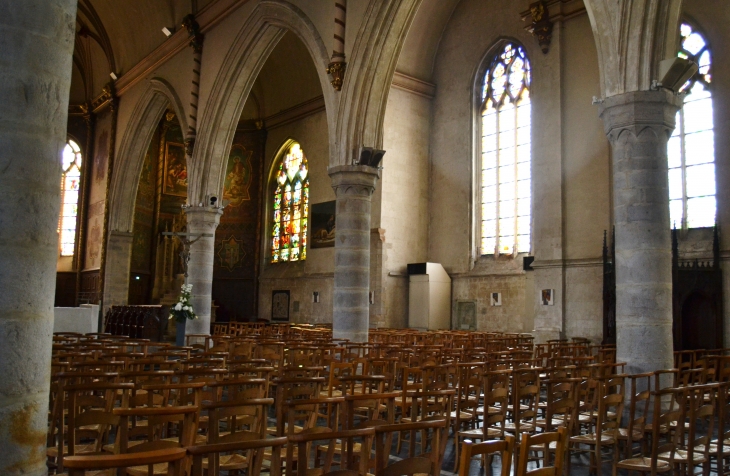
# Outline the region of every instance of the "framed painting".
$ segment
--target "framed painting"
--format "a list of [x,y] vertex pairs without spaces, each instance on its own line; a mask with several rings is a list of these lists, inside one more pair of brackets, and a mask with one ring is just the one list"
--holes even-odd
[[335,246],[336,220],[336,201],[330,201],[311,205],[310,248],[326,248]]
[[163,193],[176,196],[187,197],[188,176],[187,171],[185,153],[185,148],[183,144],[172,142],[167,142],[165,146],[164,171]]
[[243,201],[250,200],[250,196],[249,191],[252,179],[252,171],[251,160],[252,152],[241,145],[234,144],[232,148],[228,159],[224,184],[223,199],[229,200],[229,206],[237,207],[241,205]]
[[274,290],[272,293],[272,321],[281,322],[289,322],[289,310],[290,290]]

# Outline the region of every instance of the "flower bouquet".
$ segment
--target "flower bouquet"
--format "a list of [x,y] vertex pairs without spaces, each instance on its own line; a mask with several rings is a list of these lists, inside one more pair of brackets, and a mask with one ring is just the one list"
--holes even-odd
[[170,312],[169,319],[175,319],[178,323],[183,323],[187,320],[197,319],[197,315],[193,312],[193,307],[190,301],[191,295],[192,285],[183,284],[181,288],[181,294],[177,303],[170,308]]

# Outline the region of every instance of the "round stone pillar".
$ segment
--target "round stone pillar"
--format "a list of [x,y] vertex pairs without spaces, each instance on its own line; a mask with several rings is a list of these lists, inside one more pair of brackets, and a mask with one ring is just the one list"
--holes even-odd
[[371,200],[379,176],[376,168],[358,165],[343,165],[328,168],[336,196],[336,220],[333,327],[333,338],[338,339],[348,339],[353,342],[367,342],[369,325],[370,246]]
[[214,257],[214,235],[223,211],[222,209],[204,206],[192,206],[185,209],[187,220],[187,231],[190,235],[187,239],[195,242],[190,245],[190,258],[187,268],[188,272],[187,283],[192,285],[192,302],[194,310],[198,318],[186,323],[186,334],[210,334],[210,327]]
[[0,474],[4,476],[38,476],[46,474],[46,443],[56,271],[59,250],[57,230],[60,206],[61,155],[65,144],[77,0],[0,0],[0,36],[4,39],[0,52],[0,225],[0,371]]
[[671,246],[669,214],[667,149],[668,140],[675,126],[675,117],[682,100],[667,90],[631,92],[607,98],[601,106],[600,115],[604,122],[605,130],[612,146],[613,194],[616,241],[615,267],[616,271],[616,301],[617,361],[627,363],[627,373],[646,372],[673,367]]

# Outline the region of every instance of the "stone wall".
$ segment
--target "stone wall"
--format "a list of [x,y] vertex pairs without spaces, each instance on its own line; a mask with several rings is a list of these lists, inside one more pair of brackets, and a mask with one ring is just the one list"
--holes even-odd
[[[287,140],[293,139],[300,143],[309,164],[310,205],[325,202],[336,199],[327,172],[329,153],[327,137],[327,125],[325,112],[321,111],[267,131],[267,136],[265,152],[264,197],[262,220],[263,239],[261,245],[261,271],[259,279],[259,303],[258,318],[269,320],[271,315],[272,292],[276,290],[290,290],[290,320],[294,322],[332,322],[332,297],[334,269],[334,248],[308,249],[306,260],[297,262],[270,264],[270,256],[271,206],[274,161],[279,158],[280,149]],[[319,303],[312,303],[312,294],[316,290],[321,298]]]

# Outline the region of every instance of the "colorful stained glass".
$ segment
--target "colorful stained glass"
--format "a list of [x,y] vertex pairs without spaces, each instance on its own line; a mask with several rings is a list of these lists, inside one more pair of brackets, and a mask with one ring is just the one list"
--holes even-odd
[[677,112],[675,129],[668,143],[668,151],[670,214],[671,227],[682,228],[711,227],[716,224],[716,196],[713,106],[711,87],[711,53],[703,36],[689,23],[683,22],[680,28],[681,44],[678,56],[698,63],[700,67],[698,72],[683,85],[681,90],[687,94],[682,108]]
[[274,237],[272,244],[272,263],[304,260],[306,256],[308,204],[309,198],[308,165],[307,160],[300,145],[295,142],[287,150],[280,162],[276,176],[276,189],[274,193],[272,233]]
[[482,93],[481,208],[481,254],[512,254],[530,251],[531,204],[531,141],[530,64],[523,47],[507,41],[495,56],[485,76]]
[[74,256],[75,244],[78,210],[78,204],[80,188],[82,157],[80,149],[77,143],[72,140],[68,140],[62,155],[61,206],[61,211],[58,225],[60,256]]

